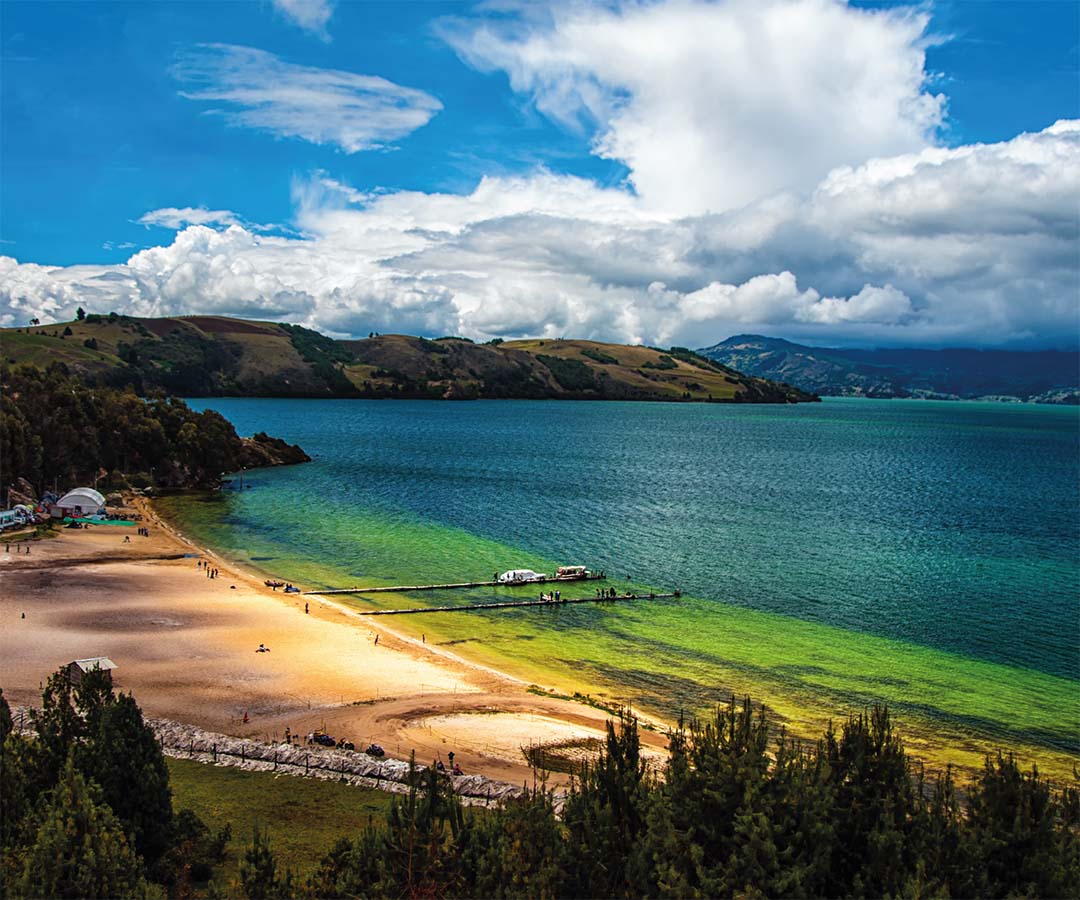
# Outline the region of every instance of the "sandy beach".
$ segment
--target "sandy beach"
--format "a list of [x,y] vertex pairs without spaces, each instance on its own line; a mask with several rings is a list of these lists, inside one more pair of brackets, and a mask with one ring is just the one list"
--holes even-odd
[[[472,664],[445,650],[397,634],[376,618],[360,616],[325,599],[272,591],[256,577],[198,547],[157,517],[145,500],[133,500],[150,536],[139,536],[136,528],[100,525],[80,530],[61,529],[57,537],[0,547],[0,686],[12,704],[37,705],[42,682],[58,667],[78,658],[109,656],[118,666],[113,675],[118,689],[133,693],[146,713],[238,736],[280,739],[286,728],[299,735],[320,728],[361,748],[371,742],[380,743],[392,757],[407,758],[412,750],[421,764],[453,752],[464,770],[519,783],[533,776],[520,748],[535,742],[571,741],[602,736],[608,714],[588,706],[529,693],[525,684],[485,667]],[[642,731],[643,744],[655,754],[667,744],[660,733]],[[207,579],[200,560],[219,570],[218,578]],[[14,551],[29,545],[29,556]],[[255,652],[261,643],[271,652]]]

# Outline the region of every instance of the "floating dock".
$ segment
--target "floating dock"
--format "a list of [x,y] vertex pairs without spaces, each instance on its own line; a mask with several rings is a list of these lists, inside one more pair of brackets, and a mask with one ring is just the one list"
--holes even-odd
[[668,593],[636,594],[632,593],[606,597],[562,598],[558,600],[532,600],[495,602],[457,606],[424,607],[403,609],[391,609],[360,611],[359,615],[393,615],[447,612],[464,612],[479,610],[531,607],[553,607],[569,604],[592,603],[608,603],[633,600],[653,600],[678,598],[682,595],[680,591]]
[[605,580],[606,576],[598,574],[591,574],[583,578],[565,579],[550,578],[543,581],[513,582],[485,581],[445,584],[397,586],[359,587],[343,589],[315,590],[304,591],[304,595],[326,595],[349,594],[385,593],[477,588],[482,587],[528,587],[535,588],[539,586],[572,584],[587,581]]

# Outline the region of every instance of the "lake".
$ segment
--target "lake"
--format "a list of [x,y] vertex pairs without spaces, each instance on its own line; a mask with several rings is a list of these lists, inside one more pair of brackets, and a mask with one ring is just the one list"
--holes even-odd
[[[244,473],[245,489],[167,500],[164,509],[200,540],[266,573],[316,587],[484,580],[497,570],[582,563],[606,571],[611,587],[683,591],[680,600],[404,617],[382,621],[551,688],[587,690],[671,717],[699,713],[737,692],[763,700],[802,734],[873,702],[888,702],[928,756],[973,762],[988,747],[1005,744],[1065,767],[1080,754],[1080,417],[1076,408],[965,402],[842,400],[792,406],[527,401],[335,401],[214,398],[189,404],[221,411],[243,435],[262,430],[300,444],[315,458],[309,465]],[[526,588],[352,598],[358,608],[466,603],[538,593]],[[593,595],[595,584],[566,587],[564,595]]]

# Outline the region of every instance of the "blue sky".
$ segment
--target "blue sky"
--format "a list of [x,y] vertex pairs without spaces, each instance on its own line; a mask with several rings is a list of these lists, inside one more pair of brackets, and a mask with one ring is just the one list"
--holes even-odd
[[[1043,130],[1080,115],[1080,2],[941,2],[912,7],[819,0],[502,7],[452,3],[245,2],[24,3],[1,3],[0,199],[0,321],[11,324],[32,313],[62,319],[78,301],[147,314],[208,312],[291,319],[340,335],[379,330],[460,331],[477,337],[567,333],[629,341],[701,343],[751,329],[822,343],[1071,346],[1076,342],[1075,134]],[[956,175],[935,208],[896,208],[897,198],[929,193],[950,168]],[[937,254],[952,240],[952,255],[925,265],[911,244],[933,237]],[[923,154],[916,163],[891,167],[888,185],[866,163]],[[347,134],[338,108],[342,92],[362,97]],[[876,211],[885,206],[904,223],[884,240]],[[830,232],[824,220],[845,219],[857,240]],[[967,219],[987,222],[992,234],[974,234]],[[994,256],[970,261],[971,247],[982,245]],[[1038,146],[1015,143],[1023,133],[1040,134]],[[1014,248],[1003,262],[995,240]]]

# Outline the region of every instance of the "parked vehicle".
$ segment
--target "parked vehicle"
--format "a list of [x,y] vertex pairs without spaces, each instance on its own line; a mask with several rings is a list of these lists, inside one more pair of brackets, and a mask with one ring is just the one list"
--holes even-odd
[[385,755],[385,751],[380,745],[372,743],[364,751],[367,755],[381,758]]
[[314,731],[308,739],[309,744],[314,743],[322,746],[331,747],[336,746],[336,742],[331,736],[324,732],[320,731]]

